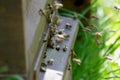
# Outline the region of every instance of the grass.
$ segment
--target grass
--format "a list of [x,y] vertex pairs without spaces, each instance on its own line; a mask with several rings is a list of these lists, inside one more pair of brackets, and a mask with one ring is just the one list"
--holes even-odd
[[[119,77],[120,71],[120,53],[120,34],[120,29],[119,24],[120,26],[120,22],[119,17],[120,19],[119,11],[115,9],[114,8],[114,4],[119,4],[120,4],[120,1],[116,0],[114,1],[110,0],[109,2],[104,0],[92,0],[92,2],[90,6],[86,9],[82,11],[84,12],[78,13],[62,8],[60,10],[60,15],[61,15],[73,18],[76,13],[78,16],[80,30],[78,34],[76,42],[74,48],[74,50],[77,55],[78,56],[74,56],[82,61],[80,65],[75,64],[77,63],[72,62],[72,66],[73,78],[72,80],[120,80],[120,75]],[[92,19],[90,24],[87,28],[92,30],[91,31],[91,32],[84,31],[84,30],[86,27],[81,21],[81,19],[87,20],[87,19],[84,15],[90,10],[91,10],[93,15],[97,16],[99,18],[98,20]],[[102,37],[97,37],[97,35],[92,35],[96,32],[100,32],[102,35]],[[95,30],[90,26],[92,24],[96,25],[97,30]],[[111,58],[113,59],[111,60],[110,60],[107,58],[106,58],[107,56]],[[111,4],[112,2],[113,4]]]

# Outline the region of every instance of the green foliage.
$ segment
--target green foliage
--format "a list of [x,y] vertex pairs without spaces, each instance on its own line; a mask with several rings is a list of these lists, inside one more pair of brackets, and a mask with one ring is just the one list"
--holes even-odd
[[1,66],[0,69],[0,73],[4,73],[8,71],[9,67],[8,69],[8,66]]
[[[75,58],[77,58],[81,60],[81,64],[79,65],[73,62],[72,65],[73,76],[73,80],[120,80],[120,41],[120,20],[120,11],[117,9],[115,9],[116,3],[117,5],[119,4],[120,6],[120,0],[108,0],[110,1],[102,0],[92,0],[91,3],[92,1],[91,5],[80,13],[77,13],[73,11],[68,10],[64,8],[61,8],[60,11],[60,15],[69,17],[74,18],[74,14],[78,15],[77,16],[80,28],[77,38],[74,48],[74,50],[76,54]],[[87,20],[88,19],[84,16],[90,9],[92,13],[92,14],[98,18],[98,20],[92,19],[90,25],[90,26],[84,26],[84,25],[81,21],[81,19]],[[102,33],[102,37],[101,38],[95,37],[97,36],[93,34],[96,32],[98,32]],[[91,23],[92,24],[96,25],[96,28],[97,30],[92,29],[91,27]],[[87,27],[89,29],[91,29],[91,32],[90,32],[83,30]]]
[[[5,78],[3,79],[6,80],[25,80],[19,75],[11,75]],[[1,66],[0,69],[0,73],[7,73],[9,71],[9,67],[7,66]]]
[[21,76],[17,75],[12,75],[8,77],[4,80],[24,80]]

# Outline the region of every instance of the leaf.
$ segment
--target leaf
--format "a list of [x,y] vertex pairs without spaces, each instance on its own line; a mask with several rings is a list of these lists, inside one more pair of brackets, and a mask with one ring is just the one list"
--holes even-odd
[[1,66],[0,69],[0,73],[4,73],[8,71],[9,70],[8,66]]

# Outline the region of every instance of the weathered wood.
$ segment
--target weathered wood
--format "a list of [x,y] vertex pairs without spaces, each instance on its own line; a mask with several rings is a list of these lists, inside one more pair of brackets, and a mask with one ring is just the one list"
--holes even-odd
[[[41,47],[38,55],[36,59],[36,61],[34,67],[34,80],[39,80],[39,74],[41,63],[42,63],[44,54],[46,50],[47,44],[47,42],[43,43]],[[48,29],[45,36],[44,35],[44,40],[47,40],[48,41],[49,36],[50,32],[49,34],[50,30]]]
[[[38,14],[40,9],[44,9],[47,3],[53,1],[51,0],[10,0],[4,1],[6,0],[0,0],[0,66],[4,66],[5,65],[9,67],[9,71],[6,73],[4,73],[4,77],[5,76],[8,76],[8,72],[10,74],[16,74],[27,76],[25,77],[29,80],[33,80],[34,67],[39,50],[42,44],[43,37],[43,33],[46,32],[47,28],[47,22],[45,17]],[[1,74],[3,74],[3,73],[0,73]]]
[[9,67],[9,69],[8,73],[17,73],[24,74],[26,72],[25,59],[24,53],[25,53],[24,35],[23,26],[22,5],[21,7],[22,3],[21,0],[10,0],[4,1],[6,0],[0,0],[0,66],[4,66],[5,65]]
[[39,52],[37,51],[39,51],[42,44],[42,41],[44,36],[44,32],[46,32],[48,26],[45,16],[41,16],[39,15],[39,11],[40,9],[44,9],[46,4],[49,2],[53,1],[51,0],[39,0],[41,1],[37,0],[31,0],[29,1],[24,17],[25,15],[24,21],[25,19],[25,31],[26,29],[25,33],[26,53],[26,58],[27,62],[26,60],[27,64],[26,62],[28,74],[30,75],[30,79],[28,80],[32,79],[32,78],[34,74],[33,75],[34,70],[34,66]]

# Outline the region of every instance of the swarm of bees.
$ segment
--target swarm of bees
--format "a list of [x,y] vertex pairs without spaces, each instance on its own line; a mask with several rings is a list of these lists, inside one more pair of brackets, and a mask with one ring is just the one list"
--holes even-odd
[[[66,30],[71,30],[72,26],[70,23],[66,23],[64,27],[65,28],[63,29],[56,30],[59,29],[57,27],[60,23],[61,22],[58,15],[58,9],[63,6],[62,4],[55,1],[53,4],[49,3],[48,3],[46,8],[44,9],[40,9],[39,12],[40,15],[45,17],[48,22],[49,25],[50,35],[48,42],[48,45],[46,45],[50,48],[52,48],[56,50],[56,51],[60,51],[61,50],[65,53],[68,49],[67,45],[64,44],[62,47],[61,45],[64,41],[65,40],[69,40],[67,39],[71,36],[70,35],[64,32],[64,29],[65,29]],[[72,61],[78,64],[79,66],[81,62],[80,59],[74,58],[73,57]],[[54,59],[50,59],[46,62],[47,64],[48,65],[52,65],[54,61]],[[40,70],[43,72],[47,71],[45,70],[47,69],[43,66],[42,65]],[[71,55],[76,55],[74,51],[72,49],[71,51]],[[43,60],[44,59],[47,57],[46,52],[43,56]],[[68,65],[68,70],[71,70],[71,65]],[[77,16],[75,13],[75,18],[76,20]],[[46,40],[42,41],[45,42],[46,42]]]

